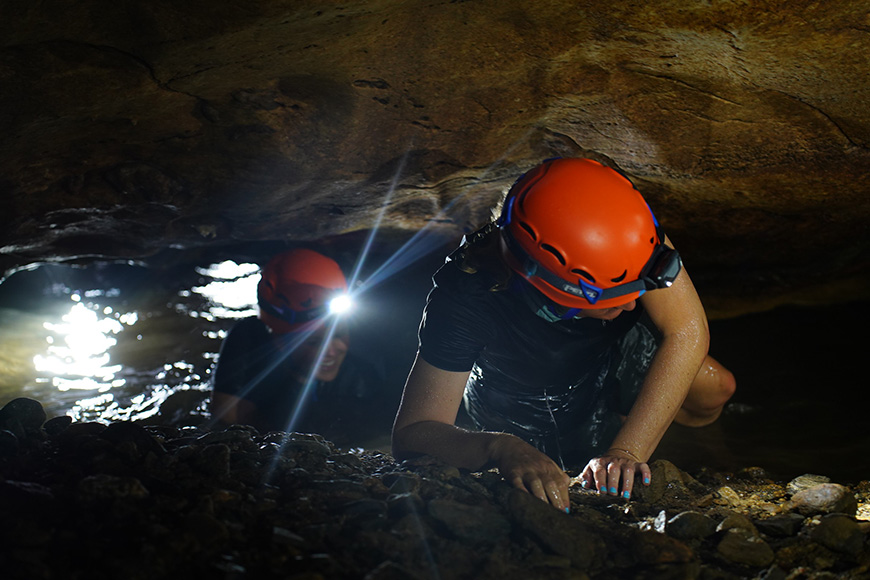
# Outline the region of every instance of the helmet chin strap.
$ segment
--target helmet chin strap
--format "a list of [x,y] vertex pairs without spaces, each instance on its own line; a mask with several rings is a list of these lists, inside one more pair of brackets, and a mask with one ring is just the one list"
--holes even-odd
[[537,316],[549,322],[555,322],[573,319],[583,310],[579,308],[568,308],[566,312],[560,314],[553,303],[536,289],[527,281],[520,277],[514,277],[512,284],[513,289]]

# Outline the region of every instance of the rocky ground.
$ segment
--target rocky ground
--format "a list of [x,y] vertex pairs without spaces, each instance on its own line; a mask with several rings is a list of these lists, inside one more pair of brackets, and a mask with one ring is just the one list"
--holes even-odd
[[818,475],[805,475],[786,483],[772,481],[762,469],[750,468],[733,473],[698,472],[690,475],[664,459],[653,462],[653,483],[626,503],[572,486],[570,514],[564,514],[511,487],[494,472],[468,473],[428,460],[397,464],[389,455],[376,451],[345,452],[315,435],[258,432],[241,426],[219,431],[119,423],[73,423],[67,416],[48,420],[39,402],[18,398],[0,410],[0,577],[7,579],[147,579],[201,577],[224,579],[353,579],[380,580],[652,578],[709,579],[757,578],[776,579],[870,578],[869,524],[857,518],[870,498],[870,481],[847,488]]

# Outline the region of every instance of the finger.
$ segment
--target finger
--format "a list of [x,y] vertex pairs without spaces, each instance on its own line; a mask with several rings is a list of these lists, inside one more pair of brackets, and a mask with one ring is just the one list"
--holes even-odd
[[547,485],[547,495],[551,504],[558,509],[563,510],[565,509],[564,500],[562,499],[568,495],[563,496],[559,488],[555,482],[551,482],[551,483]]
[[569,489],[569,479],[565,478],[562,483],[558,485],[559,492],[563,500],[562,507],[566,513],[570,513],[570,497],[568,489]]
[[603,465],[599,464],[596,465],[594,472],[594,476],[596,488],[600,494],[607,494],[607,472]]
[[622,469],[623,486],[621,494],[622,498],[627,500],[630,499],[633,486],[635,469],[632,463]]
[[549,500],[546,492],[544,488],[543,484],[540,479],[536,478],[530,482],[527,486],[529,490],[534,496],[543,501],[548,502]]
[[584,489],[587,489],[594,486],[594,477],[593,472],[588,463],[582,472],[580,478],[581,484]]
[[608,493],[616,496],[619,485],[620,478],[622,471],[621,465],[617,461],[613,461],[607,465],[607,481]]
[[643,485],[648,486],[651,482],[651,470],[647,463],[641,463],[639,470],[641,474]]

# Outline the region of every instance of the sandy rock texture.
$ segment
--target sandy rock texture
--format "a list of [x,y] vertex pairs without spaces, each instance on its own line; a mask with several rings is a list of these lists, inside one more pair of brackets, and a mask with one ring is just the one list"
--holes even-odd
[[548,156],[585,155],[607,162],[629,174],[645,194],[682,254],[712,314],[759,310],[777,303],[866,298],[868,275],[868,162],[870,18],[864,5],[852,2],[640,2],[352,0],[338,4],[298,0],[117,2],[48,0],[34,3],[3,1],[0,22],[0,268],[6,272],[40,261],[155,257],[167,249],[216,248],[231,255],[242,244],[325,240],[349,247],[359,246],[362,233],[381,224],[384,243],[397,245],[421,229],[455,238],[487,218],[490,207],[519,174]]

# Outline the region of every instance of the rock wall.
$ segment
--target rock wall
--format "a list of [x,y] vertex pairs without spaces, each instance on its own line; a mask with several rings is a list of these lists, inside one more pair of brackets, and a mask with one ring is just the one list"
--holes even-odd
[[489,208],[518,174],[546,157],[585,154],[616,166],[635,179],[678,247],[711,312],[734,313],[780,303],[868,298],[870,272],[868,170],[870,16],[862,3],[793,1],[634,2],[352,0],[342,3],[287,0],[148,2],[94,0],[27,3],[2,0],[0,24],[0,267],[5,273],[38,261],[104,258],[148,258],[167,248],[231,248],[241,243],[360,239],[352,234],[380,226],[392,244],[424,228],[453,238],[487,218]]

